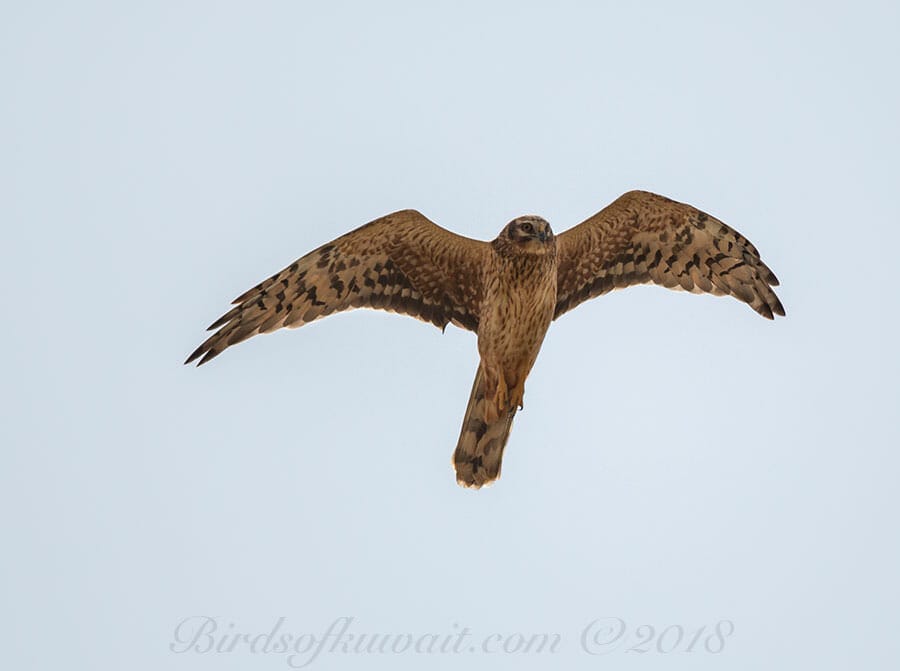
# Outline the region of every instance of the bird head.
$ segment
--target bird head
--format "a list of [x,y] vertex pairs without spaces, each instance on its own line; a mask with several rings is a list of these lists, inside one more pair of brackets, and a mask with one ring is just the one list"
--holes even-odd
[[519,217],[511,221],[505,228],[501,236],[506,238],[511,243],[530,253],[545,253],[555,250],[555,240],[554,235],[548,222],[539,216],[528,215]]

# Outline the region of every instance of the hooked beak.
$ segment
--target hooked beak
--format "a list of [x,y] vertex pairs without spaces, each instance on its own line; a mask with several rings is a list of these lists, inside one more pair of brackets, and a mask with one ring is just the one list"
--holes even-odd
[[543,243],[547,241],[548,237],[548,233],[546,231],[542,231],[538,233],[538,238],[541,243]]

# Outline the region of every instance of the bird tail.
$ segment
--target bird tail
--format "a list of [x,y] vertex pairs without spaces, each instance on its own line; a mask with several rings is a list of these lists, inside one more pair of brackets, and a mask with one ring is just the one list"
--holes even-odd
[[517,408],[513,406],[494,421],[489,423],[486,419],[486,410],[487,402],[483,367],[479,365],[464,418],[460,435],[453,459],[458,483],[464,487],[478,488],[499,478],[503,453]]

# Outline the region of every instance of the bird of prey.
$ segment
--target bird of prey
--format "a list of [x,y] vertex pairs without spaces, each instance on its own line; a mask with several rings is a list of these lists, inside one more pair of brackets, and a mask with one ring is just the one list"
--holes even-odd
[[768,319],[786,312],[772,288],[779,283],[748,239],[719,220],[691,206],[649,192],[630,191],[581,224],[556,236],[547,221],[534,215],[513,219],[492,242],[472,240],[441,228],[417,211],[405,210],[386,215],[317,248],[233,300],[234,307],[208,328],[216,331],[188,357],[185,363],[210,361],[228,347],[259,333],[298,327],[335,312],[364,307],[410,315],[443,329],[450,323],[476,333],[480,360],[453,459],[458,484],[476,489],[499,478],[503,452],[516,411],[523,407],[524,385],[551,322],[584,301],[615,289],[649,282],[673,289],[734,296]]

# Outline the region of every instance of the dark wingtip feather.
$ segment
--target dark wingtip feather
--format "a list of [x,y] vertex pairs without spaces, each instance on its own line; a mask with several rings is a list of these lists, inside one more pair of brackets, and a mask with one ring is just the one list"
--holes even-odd
[[228,311],[205,329],[208,331],[216,329],[224,325],[238,315],[241,310],[239,306]]
[[197,364],[198,367],[220,354],[222,350],[217,349],[214,347],[210,347],[208,341],[206,341],[195,350],[194,350],[184,362],[185,365],[189,364],[200,358],[200,360]]
[[200,346],[190,354],[184,362],[183,365],[187,365],[191,363],[199,357],[203,352],[203,346]]
[[204,364],[214,358],[221,353],[221,350],[217,350],[214,348],[207,350],[202,359],[197,363],[198,367]]

